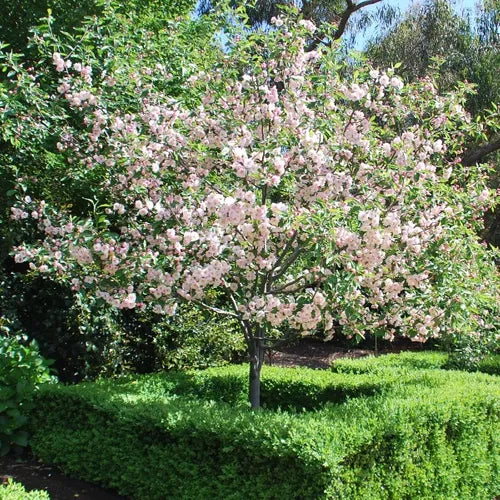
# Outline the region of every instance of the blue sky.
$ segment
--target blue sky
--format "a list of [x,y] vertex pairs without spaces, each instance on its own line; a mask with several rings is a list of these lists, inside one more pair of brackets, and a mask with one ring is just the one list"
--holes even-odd
[[[383,4],[389,4],[393,6],[399,6],[402,10],[406,10],[412,3],[418,3],[418,1],[412,0],[383,0]],[[468,9],[474,8],[476,0],[456,0],[450,3],[454,4],[457,9],[460,10],[463,8]],[[366,7],[369,8],[371,7]]]
[[[399,7],[403,11],[407,10],[412,4],[424,3],[420,0],[383,0],[382,2],[363,8],[369,10],[374,10],[378,8],[381,4],[388,5],[395,7]],[[449,2],[455,7],[458,12],[465,9],[469,9],[473,10],[477,1],[478,0],[453,0]]]

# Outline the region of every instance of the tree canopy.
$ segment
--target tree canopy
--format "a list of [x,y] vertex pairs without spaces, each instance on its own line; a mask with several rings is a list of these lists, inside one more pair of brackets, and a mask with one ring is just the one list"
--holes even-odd
[[[378,70],[368,66],[352,71],[334,55],[337,49],[320,44],[314,51],[309,44],[317,29],[310,20],[276,17],[269,33],[241,33],[226,52],[191,69],[187,92],[165,93],[162,82],[174,78],[163,65],[133,64],[124,75],[123,65],[89,73],[87,60],[61,50],[52,51],[49,83],[40,99],[64,118],[53,141],[72,177],[92,180],[96,195],[91,213],[77,213],[54,198],[50,204],[30,194],[30,184],[18,178],[18,202],[11,210],[13,220],[37,225],[38,239],[15,248],[16,262],[29,262],[33,270],[72,284],[74,292],[95,297],[121,310],[150,308],[158,314],[173,315],[179,303],[190,303],[238,321],[246,340],[250,363],[250,402],[259,407],[260,375],[266,341],[291,329],[308,334],[322,328],[332,335],[363,336],[370,333],[388,338],[401,334],[419,341],[440,336],[492,336],[498,304],[495,269],[487,250],[477,243],[475,234],[482,211],[491,204],[491,192],[485,187],[485,169],[465,170],[459,161],[468,143],[482,131],[463,108],[469,87],[463,84],[454,92],[441,96],[430,77],[407,85],[391,70]],[[47,126],[47,116],[33,109],[26,122],[17,124],[18,135]],[[126,109],[117,99],[116,85],[130,87]],[[13,100],[22,100],[27,85],[12,85]]]

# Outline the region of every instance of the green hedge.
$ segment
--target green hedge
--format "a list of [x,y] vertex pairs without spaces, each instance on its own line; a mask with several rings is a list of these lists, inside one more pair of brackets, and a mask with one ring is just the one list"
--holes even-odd
[[389,367],[396,368],[404,368],[413,370],[428,369],[444,369],[448,362],[449,357],[447,353],[436,351],[431,351],[415,352],[409,351],[396,354],[388,354],[377,356],[368,356],[356,359],[348,358],[341,358],[334,361],[331,366],[332,371],[339,373],[355,373],[359,374],[372,372],[382,368],[384,369]]
[[[447,353],[435,351],[424,351],[420,352],[404,352],[397,354],[389,354],[377,356],[369,356],[357,359],[343,358],[334,361],[331,367],[333,372],[340,373],[366,374],[388,368],[413,369],[452,369],[450,362],[450,358]],[[477,370],[484,373],[500,375],[500,355],[492,354],[478,364]]]
[[[498,424],[500,385],[497,378],[488,375],[436,370],[411,371],[393,368],[380,375],[337,374],[320,370],[263,368],[263,397],[276,399],[274,406],[289,406],[292,401],[305,408],[324,406],[317,411],[249,410],[243,399],[246,389],[247,370],[244,365],[190,373],[132,377],[71,386],[44,387],[38,395],[36,409],[32,412],[33,452],[44,461],[61,465],[68,473],[117,489],[120,493],[138,499],[235,499],[251,497],[262,499],[390,499],[491,499],[500,491],[498,468]],[[227,402],[214,402],[218,390]]]
[[487,373],[495,375],[500,375],[500,354],[494,354],[489,356],[479,363],[478,370],[484,373]]
[[[348,376],[344,373],[333,373],[323,370],[273,367],[265,366],[262,374],[261,403],[264,408],[274,410],[278,409],[290,411],[318,410],[328,403],[341,403],[351,398],[381,394],[398,387],[423,383],[431,385],[435,383],[424,374],[418,380],[412,371],[399,369],[385,370],[374,377],[371,372],[361,373],[356,376]],[[182,396],[229,403],[246,405],[248,398],[248,369],[246,365],[231,365],[199,371],[178,372],[165,375],[150,375],[143,378],[141,382],[149,387],[153,385],[155,389]],[[130,379],[122,378],[122,382]]]

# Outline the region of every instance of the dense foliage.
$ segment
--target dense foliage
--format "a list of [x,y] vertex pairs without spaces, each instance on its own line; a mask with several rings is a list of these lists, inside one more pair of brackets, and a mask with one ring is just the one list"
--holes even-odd
[[50,363],[40,356],[37,345],[34,341],[26,342],[26,338],[20,335],[16,335],[10,331],[9,326],[4,318],[0,317],[0,456],[5,454],[13,448],[25,447],[28,443],[28,433],[26,429],[27,419],[27,412],[31,407],[31,402],[33,394],[41,384],[52,380],[49,370]]
[[70,32],[80,27],[88,17],[99,17],[105,14],[107,6],[112,5],[120,14],[133,15],[136,23],[145,25],[152,29],[163,28],[167,20],[180,16],[185,16],[193,7],[195,3],[191,0],[170,0],[166,1],[158,0],[128,0],[120,2],[105,0],[11,0],[2,4],[2,16],[0,20],[0,42],[9,44],[9,48],[18,53],[30,52],[29,47],[29,38],[33,29],[39,25],[41,21],[50,12],[54,17],[53,29],[55,33]]
[[[457,364],[454,355],[450,355],[446,353],[437,351],[432,351],[412,352],[410,351],[397,354],[390,354],[378,357],[374,356],[369,356],[362,359],[355,359],[344,358],[336,360],[332,365],[332,371],[340,373],[377,373],[380,369],[384,370],[388,367],[405,368],[413,370],[426,369],[457,369]],[[477,370],[482,372],[496,375],[500,375],[500,355],[493,354],[484,359],[476,366]]]
[[[500,386],[495,376],[429,369],[415,370],[390,363],[379,376],[300,369],[280,369],[265,367],[263,371],[263,398],[276,406],[288,407],[289,411],[248,412],[245,400],[248,384],[245,366],[212,369],[208,371],[131,377],[69,387],[48,387],[38,396],[37,407],[32,414],[34,431],[33,450],[44,460],[59,464],[68,472],[111,487],[132,498],[164,498],[167,491],[170,498],[241,498],[257,495],[261,498],[377,498],[432,498],[491,499],[499,488],[495,463],[498,456],[498,400]],[[217,401],[221,393],[228,403]]]
[[59,379],[64,382],[73,382],[105,375],[109,376],[129,372],[146,373],[163,369],[182,368],[204,368],[237,360],[244,351],[244,343],[237,324],[230,320],[219,321],[214,313],[184,306],[174,318],[168,318],[155,314],[139,314],[135,311],[117,311],[91,300],[81,301],[79,296],[74,296],[69,287],[41,276],[35,277],[16,274],[2,278],[0,282],[0,300],[3,317],[10,318],[11,328],[24,332],[37,342],[41,353],[45,358],[53,360]]
[[[46,200],[49,205],[63,207],[79,217],[95,213],[95,207],[106,202],[102,188],[106,173],[103,168],[89,172],[85,165],[72,163],[72,153],[58,148],[58,137],[79,136],[82,129],[81,112],[73,112],[46,96],[57,91],[59,75],[51,63],[54,51],[70,52],[81,61],[81,72],[91,80],[93,75],[100,75],[94,86],[100,85],[107,72],[114,71],[115,81],[103,85],[110,109],[135,111],[141,98],[137,94],[139,81],[169,95],[186,94],[186,81],[196,67],[209,63],[218,54],[211,41],[216,25],[208,18],[198,21],[181,18],[172,20],[182,2],[147,2],[128,9],[99,2],[99,16],[82,21],[78,12],[73,12],[70,4],[52,5],[53,17],[35,22],[33,16],[38,16],[38,7],[28,11],[25,1],[16,18],[26,26],[36,23],[38,27],[29,49],[29,58],[12,55],[8,46],[1,54],[0,111],[0,263],[0,309],[15,327],[37,340],[43,355],[54,360],[61,380],[72,381],[104,374],[151,371],[163,367],[204,367],[230,360],[240,349],[241,339],[228,322],[213,324],[213,316],[193,307],[170,322],[153,314],[146,317],[130,313],[120,314],[70,290],[72,284],[26,275],[27,267],[16,263],[8,255],[14,245],[23,240],[36,240],[40,234],[34,224],[21,225],[13,223],[11,210],[17,194]],[[89,5],[81,4],[82,13],[90,14]],[[156,69],[151,75],[143,71],[148,65]],[[71,33],[61,34],[62,27]]]

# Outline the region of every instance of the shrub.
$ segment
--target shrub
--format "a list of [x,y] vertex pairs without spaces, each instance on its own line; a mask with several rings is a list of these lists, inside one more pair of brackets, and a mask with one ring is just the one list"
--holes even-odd
[[357,359],[343,358],[334,361],[331,367],[332,371],[339,373],[367,373],[378,369],[390,367],[406,368],[414,370],[417,369],[437,369],[444,368],[448,361],[448,354],[441,352],[434,351],[414,352],[409,351],[396,354],[389,354],[378,356],[369,356]]
[[15,329],[23,332],[36,342],[43,357],[54,360],[53,367],[62,381],[78,381],[98,373],[98,366],[102,364],[102,355],[105,343],[104,335],[109,333],[103,332],[102,323],[103,310],[94,315],[92,325],[82,320],[82,314],[74,300],[69,287],[40,277],[23,276],[18,274],[0,274],[0,307],[4,315],[8,317]]
[[[285,369],[277,367],[266,367],[262,380],[262,405],[269,409],[282,409],[296,411],[318,409],[331,402],[339,403],[351,398],[365,395],[370,396],[385,392],[395,383],[401,384],[411,379],[402,377],[400,373],[385,373],[383,377],[374,378],[371,374],[357,377],[347,377],[342,374],[333,374],[323,370]],[[215,401],[222,401],[232,404],[246,404],[248,391],[248,367],[243,365],[233,365],[200,371],[192,371],[182,374],[178,373],[167,376],[153,375],[150,383],[166,386],[167,390],[179,395]]]
[[494,375],[500,375],[500,354],[492,354],[479,363],[478,370],[484,373],[488,373]]
[[481,365],[492,353],[497,352],[500,346],[497,333],[498,329],[487,335],[467,335],[457,336],[449,341],[450,356],[448,362],[448,366],[452,368],[470,371],[481,370]]
[[19,335],[7,336],[9,332],[5,320],[0,317],[0,456],[5,454],[13,447],[22,447],[28,445],[28,433],[26,429],[27,418],[26,413],[31,407],[31,398],[34,390],[38,388],[41,383],[50,381],[49,367],[50,363],[40,356],[37,345],[34,341],[26,343],[26,338]]
[[53,360],[60,380],[66,382],[76,382],[95,378],[100,375],[110,376],[126,373],[148,373],[163,369],[205,368],[227,363],[238,358],[244,349],[243,339],[234,322],[217,318],[215,314],[202,311],[195,306],[181,307],[179,312],[173,319],[154,314],[140,314],[136,311],[116,311],[95,300],[80,300],[78,296],[74,297],[69,287],[42,277],[15,275],[4,275],[0,274],[0,309],[11,320],[14,327],[36,341],[43,356]]
[[[325,405],[317,411],[249,411],[247,403],[237,404],[244,394],[247,377],[243,367],[225,367],[199,372],[129,377],[67,387],[44,387],[37,397],[37,407],[32,411],[33,451],[43,460],[61,465],[68,472],[119,490],[121,494],[137,498],[160,499],[235,498],[256,497],[261,498],[344,499],[427,498],[492,499],[500,485],[496,474],[499,386],[497,380],[489,375],[435,370],[412,371],[389,367],[379,387],[372,381],[371,396],[354,389],[366,387],[374,375],[337,374],[306,369],[263,369],[263,400],[267,391],[280,401],[280,391],[289,390],[282,397],[312,408],[323,398]],[[212,401],[216,390],[221,390],[228,403]],[[405,373],[403,384],[395,379]]]
[[223,365],[242,357],[246,349],[245,343],[237,322],[233,319],[221,318],[210,312],[190,304],[180,306],[176,315],[172,317],[156,315],[152,318],[147,319],[147,324],[151,325],[151,337],[155,352],[155,370],[168,369],[202,369],[213,366]]
[[[378,356],[369,356],[357,359],[342,358],[334,361],[331,367],[332,371],[338,373],[343,373],[364,374],[389,368],[410,369],[461,369],[465,368],[462,364],[456,365],[454,354],[435,351],[425,351],[421,352],[404,352],[397,354],[390,354]],[[500,375],[500,355],[491,354],[471,366],[467,366],[468,371],[479,371],[495,375]]]
[[40,490],[34,490],[27,492],[22,484],[14,482],[9,478],[6,483],[0,485],[0,500],[49,500],[50,498],[47,492]]

